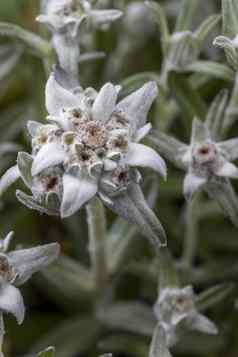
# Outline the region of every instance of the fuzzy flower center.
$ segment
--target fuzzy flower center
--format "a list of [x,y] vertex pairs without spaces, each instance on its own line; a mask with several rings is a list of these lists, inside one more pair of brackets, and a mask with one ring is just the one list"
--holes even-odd
[[217,150],[214,144],[212,143],[204,143],[204,144],[196,146],[193,150],[193,157],[196,163],[203,165],[205,165],[211,163],[216,160],[217,156]]
[[15,279],[16,275],[15,269],[10,265],[8,260],[6,256],[2,254],[0,254],[0,277],[5,280],[3,281],[9,282],[13,281]]
[[[66,120],[66,127],[68,126],[70,130],[64,130],[62,137],[62,144],[66,153],[66,158],[64,164],[65,168],[69,169],[71,165],[77,165],[80,167],[87,167],[90,171],[90,167],[100,163],[100,165],[103,169],[104,160],[113,158],[112,156],[119,158],[127,152],[129,141],[129,124],[126,118],[120,113],[113,113],[107,121],[93,120],[91,106],[86,106],[82,108],[63,109],[62,111],[64,120]],[[112,164],[112,169],[116,168]]]

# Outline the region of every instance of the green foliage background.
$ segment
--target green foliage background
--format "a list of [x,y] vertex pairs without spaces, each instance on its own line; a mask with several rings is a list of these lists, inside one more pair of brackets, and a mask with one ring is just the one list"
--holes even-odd
[[[96,356],[103,352],[114,352],[116,356],[128,356],[143,357],[148,355],[150,337],[126,332],[119,328],[109,329],[95,319],[93,307],[96,297],[81,293],[76,284],[77,276],[74,269],[70,272],[57,265],[53,275],[42,274],[35,277],[23,289],[27,311],[25,325],[18,327],[12,317],[7,318],[6,325],[7,334],[5,344],[6,355],[10,357],[21,356],[35,348],[39,351],[41,346],[55,345],[58,357]],[[182,281],[187,284],[193,283],[197,292],[217,283],[233,281],[237,285],[238,275],[238,242],[237,231],[225,217],[216,204],[204,198],[204,204],[199,209],[199,221],[197,227],[199,234],[196,253],[195,266],[187,272],[180,268]],[[27,150],[31,149],[25,128],[28,119],[43,121],[46,114],[44,104],[44,87],[47,78],[40,58],[35,57],[25,50],[19,62],[9,75],[0,81],[0,141],[14,141]],[[15,186],[4,197],[1,202],[0,221],[0,232],[3,237],[10,229],[15,231],[15,245],[32,245],[54,241],[60,242],[63,254],[89,267],[87,231],[85,211],[65,221],[41,215],[22,206],[15,198]],[[115,294],[115,300],[137,300],[152,306],[156,298],[157,290],[156,270],[153,261],[153,253],[144,238],[137,232],[133,241],[133,248],[128,250],[128,256],[121,268],[114,276],[104,291],[106,295]],[[174,356],[223,357],[236,357],[238,353],[238,316],[235,303],[237,294],[236,289],[227,298],[209,309],[207,313],[217,324],[220,330],[218,338],[194,334],[184,339],[180,346],[174,352]],[[186,228],[185,215],[186,206],[182,193],[182,183],[183,173],[169,165],[168,182],[159,182],[159,197],[156,204],[156,210],[168,234],[169,247],[179,263],[182,252]],[[113,81],[120,82],[129,76],[141,72],[152,72],[159,73],[161,65],[161,45],[158,31],[155,31],[141,47],[131,49],[123,61],[119,73],[114,74]],[[0,20],[18,24],[32,31],[46,35],[34,20],[39,11],[39,0],[5,0],[0,2]],[[201,100],[195,109],[204,112],[221,88],[233,89],[233,82],[211,77],[197,92]],[[98,88],[105,80],[106,59],[81,65],[81,84]],[[104,51],[110,55],[115,49],[122,30],[122,24],[120,20],[109,32],[96,31],[93,41],[93,48]],[[188,142],[191,125],[191,112],[179,106],[179,112],[171,122],[170,133]],[[220,1],[210,0],[200,2],[192,27],[194,27],[210,13],[220,12]],[[201,58],[211,57],[225,63],[224,53],[215,50],[212,45],[212,39],[222,31],[217,27],[213,37],[210,37],[202,53]],[[158,100],[150,117],[156,126],[166,126],[166,107]],[[180,0],[158,2],[165,7],[172,27],[181,2]],[[2,174],[17,158],[13,155],[3,155],[0,161],[0,167]],[[234,125],[230,134],[234,138],[238,133],[238,125]],[[108,226],[115,217],[108,211]],[[1,38],[2,43],[13,42],[7,38]],[[176,99],[176,87],[170,94]],[[186,78],[191,74],[181,74]],[[119,3],[115,0],[114,7]]]

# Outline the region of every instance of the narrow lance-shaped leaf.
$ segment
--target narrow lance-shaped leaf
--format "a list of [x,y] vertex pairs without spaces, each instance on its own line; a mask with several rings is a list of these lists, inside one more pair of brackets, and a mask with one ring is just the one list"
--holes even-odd
[[207,309],[214,306],[214,305],[218,304],[230,296],[235,292],[235,285],[232,283],[223,283],[225,284],[220,284],[212,287],[206,290],[200,294],[196,297],[196,306],[199,311],[202,312]]
[[201,45],[209,34],[217,25],[220,21],[221,20],[221,16],[220,14],[216,14],[210,16],[202,22],[202,23],[199,27],[195,32],[195,36],[198,40]]
[[23,51],[22,46],[10,45],[4,45],[0,47],[0,78],[1,80],[6,76],[12,71],[19,61]]
[[210,77],[212,77],[224,80],[229,82],[234,80],[234,71],[230,68],[227,65],[211,61],[199,60],[201,61],[196,61],[186,67],[185,70],[189,72],[193,72],[206,75]]
[[209,110],[207,115],[206,122],[211,134],[211,138],[215,141],[216,141],[222,137],[223,121],[224,121],[225,113],[226,108],[228,99],[228,92],[229,91],[225,90],[219,93],[214,100]]
[[222,7],[223,27],[223,34],[231,38],[235,37],[238,33],[238,4],[236,0],[222,0]]
[[225,179],[220,179],[219,181],[215,182],[208,183],[205,188],[211,198],[218,202],[218,203],[221,207],[226,215],[230,218],[233,224],[238,228],[238,202],[236,194],[229,180]]
[[205,104],[203,100],[199,94],[190,84],[183,75],[172,72],[169,76],[169,85],[176,99],[180,105],[182,111],[185,118],[187,118],[186,125],[186,129],[189,130],[189,125],[194,117],[203,118],[205,117],[207,109]]
[[20,40],[23,44],[27,45],[30,49],[34,50],[37,54],[43,57],[43,56],[47,56],[51,53],[52,49],[49,43],[37,35],[28,31],[24,29],[19,26],[15,25],[5,22],[0,22],[0,35],[9,37]]
[[151,336],[151,335],[156,324],[156,319],[150,307],[139,303],[135,301],[133,302],[119,302],[108,306],[99,311],[99,316],[101,321],[110,328],[117,329],[147,336]]
[[160,4],[154,1],[146,1],[145,3],[151,10],[154,16],[155,20],[158,25],[161,37],[163,51],[164,55],[166,55],[168,47],[170,34],[169,31],[168,23],[164,10]]
[[141,233],[149,239],[152,243],[158,252],[160,247],[166,245],[166,235],[164,230],[161,224],[153,212],[148,206],[146,202],[142,192],[140,188],[137,184],[133,184],[127,189],[126,193],[123,193],[118,196],[114,197],[110,197],[110,201],[104,200],[105,205],[109,207],[113,211],[120,216],[125,219],[129,222],[136,225],[140,229]]
[[232,126],[237,119],[238,111],[238,74],[236,74],[235,79],[234,85],[229,103],[227,107],[224,120],[223,125],[224,132],[227,132]]
[[179,32],[189,30],[191,25],[193,21],[194,15],[196,11],[198,4],[198,0],[183,0],[181,6],[180,5],[180,10],[178,15],[175,28],[175,32]]
[[24,205],[30,209],[38,211],[38,212],[50,215],[56,216],[60,215],[58,214],[60,213],[54,210],[51,210],[47,208],[42,205],[40,205],[38,201],[32,196],[30,196],[19,190],[16,191],[16,196],[19,201],[20,202]]
[[55,355],[55,349],[54,347],[50,347],[48,348],[44,351],[41,352],[37,354],[37,357],[54,357]]
[[160,83],[160,78],[158,74],[159,73],[151,72],[142,72],[140,73],[134,74],[128,77],[127,77],[120,82],[120,84],[122,88],[120,92],[119,93],[119,99],[126,97],[128,95],[139,88],[147,82],[150,81],[155,81],[158,85],[159,87]]
[[81,319],[77,318],[71,319],[62,323],[56,327],[51,333],[47,335],[33,347],[32,351],[37,351],[41,350],[46,346],[50,344],[54,345],[57,352],[57,357],[66,357],[73,356],[79,354],[85,353],[85,350],[87,350],[96,344],[99,332],[99,326],[98,322],[94,319],[88,318],[86,317]]

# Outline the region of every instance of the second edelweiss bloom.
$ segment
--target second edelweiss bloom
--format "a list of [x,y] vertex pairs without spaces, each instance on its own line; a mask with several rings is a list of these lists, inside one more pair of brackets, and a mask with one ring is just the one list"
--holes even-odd
[[114,9],[96,9],[92,6],[92,2],[89,0],[49,0],[45,2],[44,1],[42,6],[44,14],[40,15],[37,19],[39,22],[46,23],[53,32],[66,30],[74,37],[78,36],[78,31],[81,24],[84,19],[88,19],[91,24],[95,26],[101,26],[109,24],[118,19],[122,16],[122,12],[118,10]]
[[44,13],[37,17],[37,21],[46,25],[52,33],[52,44],[57,54],[60,65],[69,73],[73,74],[76,79],[78,76],[78,66],[80,58],[80,48],[81,38],[80,34],[82,26],[84,22],[91,28],[91,27],[95,28],[107,26],[122,16],[122,12],[115,9],[95,9],[91,1],[85,0],[49,0],[44,2],[42,8],[43,12]]
[[157,87],[154,82],[150,82],[117,104],[117,99],[119,88],[110,83],[105,84],[99,92],[91,88],[84,90],[80,87],[73,90],[69,90],[61,86],[55,79],[55,74],[51,74],[46,87],[46,106],[49,113],[48,119],[50,123],[45,125],[34,122],[29,122],[27,127],[32,138],[32,155],[25,153],[19,153],[18,160],[18,168],[23,179],[40,203],[47,205],[54,202],[58,207],[62,217],[67,217],[75,213],[84,204],[97,194],[105,201],[110,203],[112,198],[126,191],[128,186],[133,182],[138,183],[141,179],[136,167],[150,167],[166,178],[166,167],[162,158],[151,148],[138,143],[149,131],[152,125],[146,123],[147,114],[157,94]]
[[9,245],[13,235],[11,231],[4,240],[0,240],[0,309],[0,313],[10,313],[15,316],[19,324],[23,323],[25,312],[25,308],[22,295],[18,287],[26,282],[35,273],[44,268],[51,263],[58,257],[60,249],[58,243],[53,243],[23,250],[17,250],[8,252]]
[[205,190],[211,198],[216,200],[224,211],[230,218],[236,227],[238,227],[237,213],[238,209],[237,198],[229,179],[238,179],[238,169],[233,163],[238,157],[238,139],[235,138],[222,141],[224,127],[226,119],[226,109],[229,113],[228,97],[227,92],[225,91],[218,94],[211,106],[208,112],[206,120],[203,122],[197,119],[193,120],[191,139],[189,146],[178,140],[163,133],[157,132],[150,136],[151,141],[161,154],[162,154],[178,168],[186,171],[183,188],[184,194],[188,201],[193,197],[194,193],[201,189]]
[[210,334],[217,334],[217,329],[213,322],[212,322],[207,318],[203,315],[199,313],[196,307],[195,302],[196,297],[191,286],[188,286],[183,288],[171,287],[163,288],[160,293],[158,300],[154,307],[154,310],[157,318],[160,325],[164,329],[166,336],[168,346],[174,345],[177,341],[180,326],[183,322],[188,329],[195,330]]
[[188,200],[199,187],[207,183],[213,184],[211,183],[217,180],[221,177],[238,178],[238,170],[236,166],[230,162],[231,158],[226,149],[226,143],[222,142],[218,143],[212,140],[211,134],[206,124],[196,119],[193,122],[193,127],[191,144],[181,156],[181,160],[188,169],[188,172],[185,178],[184,185],[184,193]]

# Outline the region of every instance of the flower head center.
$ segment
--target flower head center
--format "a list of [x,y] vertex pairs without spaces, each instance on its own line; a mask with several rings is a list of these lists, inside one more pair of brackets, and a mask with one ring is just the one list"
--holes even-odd
[[53,190],[55,188],[58,183],[58,178],[56,177],[49,177],[46,181],[46,187],[47,191]]
[[8,260],[6,256],[2,254],[0,254],[0,277],[4,279],[5,281],[9,282],[13,281],[16,276],[16,273],[13,267],[10,265]]
[[193,156],[196,162],[200,164],[206,164],[212,162],[216,159],[217,155],[217,150],[214,143],[205,143],[204,144],[196,146],[193,151]]

